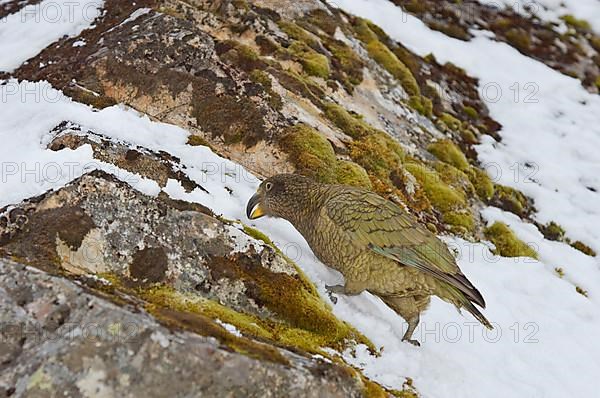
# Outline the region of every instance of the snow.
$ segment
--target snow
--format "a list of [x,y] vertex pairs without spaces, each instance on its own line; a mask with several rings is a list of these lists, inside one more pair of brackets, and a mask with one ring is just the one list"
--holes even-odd
[[[489,306],[483,313],[497,328],[491,332],[483,328],[468,313],[461,316],[450,306],[434,298],[415,335],[423,345],[418,348],[400,341],[405,326],[403,320],[374,296],[364,293],[356,297],[339,297],[333,313],[361,331],[384,350],[379,358],[368,354],[364,346],[342,354],[347,361],[363,369],[367,376],[393,388],[401,388],[406,376],[411,378],[424,397],[503,397],[509,395],[536,397],[595,396],[600,386],[600,346],[599,259],[588,257],[566,245],[545,240],[534,226],[496,208],[485,208],[481,214],[487,222],[506,221],[520,238],[537,247],[541,261],[524,258],[510,259],[491,255],[489,244],[468,242],[458,238],[444,237],[449,246],[457,251],[460,267],[484,295]],[[564,226],[570,238],[583,240],[600,252],[600,202],[597,194],[586,187],[600,189],[600,165],[594,153],[600,145],[599,99],[582,90],[578,81],[562,75],[481,34],[469,42],[458,41],[431,30],[413,17],[401,16],[401,10],[384,0],[335,0],[337,5],[373,20],[402,43],[423,56],[432,51],[438,60],[453,62],[481,80],[481,87],[500,87],[504,93],[495,101],[487,101],[493,117],[504,125],[501,145],[488,138],[478,149],[480,158],[488,164],[490,173],[501,169],[498,181],[519,188],[535,199],[541,222],[555,220]],[[113,139],[155,150],[164,150],[180,158],[188,176],[209,192],[198,189],[187,193],[173,180],[162,190],[175,198],[202,203],[223,216],[253,225],[268,234],[276,245],[307,273],[327,301],[324,286],[342,282],[341,275],[319,263],[302,237],[284,220],[262,219],[251,222],[244,216],[245,204],[260,182],[241,166],[215,155],[209,148],[186,146],[188,132],[176,126],[151,121],[148,117],[123,106],[114,106],[98,111],[70,100],[45,82],[18,82],[11,79],[0,86],[0,156],[1,162],[0,207],[58,188],[94,168],[103,169],[126,181],[134,188],[154,196],[162,189],[154,182],[94,159],[88,144],[74,150],[49,151],[46,146],[52,139],[51,129],[66,120]],[[0,22],[0,52],[13,55],[2,59],[5,65],[17,65],[63,34],[73,34],[82,25],[39,25],[46,35],[43,44],[35,28],[30,48],[15,50]],[[536,83],[538,88],[528,104],[524,100],[527,83]],[[576,284],[589,292],[589,299],[575,292]],[[521,89],[517,104],[514,97],[514,82]],[[556,266],[564,269],[564,279],[555,274]],[[515,175],[513,165],[523,165]],[[1,21],[15,27],[13,20]]]
[[38,4],[28,5],[17,12],[0,19],[0,48],[3,54],[0,58],[0,71],[10,72],[51,44],[64,36],[73,37],[78,35],[84,30],[90,27],[95,18],[100,15],[100,11],[104,3],[103,0],[83,0],[75,2],[71,0],[45,0]]

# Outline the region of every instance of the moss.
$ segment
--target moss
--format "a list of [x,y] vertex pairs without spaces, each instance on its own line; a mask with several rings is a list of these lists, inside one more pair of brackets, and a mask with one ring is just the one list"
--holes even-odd
[[581,241],[576,241],[572,243],[571,242],[571,246],[577,250],[589,256],[594,257],[597,255],[595,251]]
[[210,145],[207,140],[202,137],[198,135],[190,135],[188,138],[187,144],[191,146],[205,146],[210,147]]
[[513,46],[519,50],[526,52],[530,51],[531,43],[530,38],[528,33],[518,28],[510,28],[505,34],[507,41]]
[[565,235],[565,230],[558,224],[552,221],[546,225],[539,228],[542,233],[546,239],[554,241],[559,241],[563,239]]
[[273,91],[272,87],[272,83],[271,79],[268,74],[263,71],[258,69],[254,69],[249,75],[250,80],[254,82],[261,85],[269,96],[269,102],[272,107],[277,110],[281,110],[283,103],[280,95]]
[[589,297],[588,295],[588,291],[584,290],[582,287],[578,286],[576,286],[576,292],[584,296],[585,297]]
[[420,90],[417,82],[411,72],[396,56],[393,52],[389,50],[386,45],[377,40],[366,43],[366,48],[372,58],[377,62],[393,76],[398,80],[406,92],[411,96],[416,96],[420,97]]
[[281,30],[286,33],[289,37],[293,39],[304,43],[312,47],[318,46],[318,39],[313,35],[294,22],[288,21],[282,19],[278,23]]
[[465,234],[474,231],[475,227],[475,222],[472,214],[468,210],[464,210],[459,212],[447,212],[442,215],[442,221],[446,224],[451,226],[451,231],[458,234]]
[[272,247],[274,247],[274,245],[270,238],[262,232],[257,229],[244,225],[243,228],[245,233],[250,236],[265,243],[266,244]]
[[564,268],[557,267],[554,269],[557,274],[560,278],[564,278],[565,274],[564,270],[562,269]]
[[475,120],[479,118],[479,114],[477,110],[473,107],[469,106],[464,106],[463,108],[463,112],[471,119]]
[[262,60],[260,56],[252,47],[233,40],[228,40],[217,43],[216,49],[221,59],[228,63],[239,66],[243,70],[248,72],[254,69],[263,69],[267,64]]
[[455,117],[448,113],[443,113],[440,115],[440,119],[450,130],[455,131],[459,131],[461,128],[461,121]]
[[350,144],[350,157],[369,172],[381,179],[387,180],[391,171],[398,167],[402,163],[404,156],[404,152],[400,144],[384,132],[377,131],[355,141]]
[[373,132],[375,130],[361,119],[352,115],[344,108],[332,102],[328,102],[323,104],[323,109],[326,117],[330,120],[347,135],[355,139],[363,137]]
[[581,19],[578,18],[570,14],[568,14],[560,17],[567,25],[575,29],[582,30],[590,31],[591,30],[591,26],[589,22],[585,20]]
[[372,185],[368,175],[365,169],[359,165],[353,162],[349,161],[338,161],[336,169],[336,176],[337,182],[341,184],[354,186],[363,188],[368,189],[372,189]]
[[533,249],[517,237],[511,229],[504,222],[495,222],[494,224],[484,230],[484,234],[496,247],[495,253],[504,257],[529,257],[537,259],[538,255],[534,249]]
[[496,184],[494,191],[494,196],[491,203],[495,206],[520,216],[525,216],[530,213],[531,207],[527,198],[523,193],[513,188]]
[[333,39],[325,40],[325,46],[331,53],[333,57],[332,62],[334,70],[342,71],[345,75],[342,79],[352,86],[360,84],[363,79],[363,73],[364,63],[361,58],[357,55],[353,49],[341,41]]
[[595,80],[594,79],[594,83],[595,87],[599,89],[600,91],[600,76],[597,76]]
[[469,164],[465,156],[458,146],[450,140],[444,139],[431,144],[426,149],[435,156],[441,161],[449,164],[455,167],[460,170],[468,170]]
[[332,183],[336,181],[335,172],[336,164],[337,160],[331,144],[320,134],[312,128],[304,124],[300,124],[287,129],[286,134],[282,139],[282,149],[289,154],[291,160],[301,174],[307,175],[321,182]]
[[326,56],[317,52],[306,44],[299,41],[294,41],[288,50],[295,59],[302,64],[304,70],[307,74],[325,79],[329,78],[330,70],[329,61]]
[[422,115],[427,117],[431,117],[433,113],[433,102],[428,98],[424,96],[419,95],[415,95],[410,97],[408,102],[409,106],[415,110]]
[[475,189],[477,196],[483,201],[487,203],[493,196],[495,191],[495,187],[492,181],[487,172],[471,165],[467,170],[466,173]]
[[422,164],[408,163],[405,166],[406,170],[414,176],[422,187],[431,203],[434,207],[443,213],[465,208],[466,204],[466,200],[462,193],[443,182],[439,174],[434,170]]

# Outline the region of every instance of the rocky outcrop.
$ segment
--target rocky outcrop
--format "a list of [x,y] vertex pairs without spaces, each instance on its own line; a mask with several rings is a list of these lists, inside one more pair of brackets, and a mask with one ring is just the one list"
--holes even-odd
[[260,397],[266,396],[329,397],[361,397],[364,389],[362,382],[342,367],[317,359],[307,358],[282,349],[277,350],[277,356],[267,360],[232,351],[214,336],[227,334],[225,327],[207,319],[198,319],[196,323],[205,322],[205,336],[183,331],[174,331],[156,322],[153,316],[133,306],[115,305],[80,284],[10,261],[0,259],[0,396],[57,397],[103,397],[166,396],[177,397],[205,395],[211,396]]

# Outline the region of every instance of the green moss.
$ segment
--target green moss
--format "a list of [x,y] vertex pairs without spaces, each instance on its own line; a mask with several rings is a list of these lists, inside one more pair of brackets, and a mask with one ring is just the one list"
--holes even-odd
[[363,73],[364,63],[360,57],[356,54],[354,50],[344,43],[338,40],[332,39],[324,41],[326,48],[330,51],[333,56],[334,69],[342,71],[345,75],[345,80],[352,86],[360,84],[363,79]]
[[269,237],[262,232],[257,229],[244,225],[243,228],[245,233],[250,236],[265,243],[266,244],[272,247],[274,247],[273,243]]
[[595,80],[594,79],[594,84],[600,91],[600,76],[597,76]]
[[420,90],[417,82],[410,70],[405,66],[387,46],[380,41],[376,40],[366,44],[366,48],[371,57],[399,81],[406,92],[411,96],[416,96],[420,97]]
[[377,131],[355,141],[350,144],[350,155],[353,160],[364,168],[369,172],[381,179],[387,180],[391,171],[399,167],[403,160],[404,156],[404,152],[400,144],[384,132]]
[[465,171],[475,189],[477,196],[483,201],[487,203],[493,196],[495,191],[495,187],[494,184],[489,176],[485,171],[473,166],[471,166]]
[[468,170],[469,164],[465,156],[462,152],[459,147],[450,140],[444,139],[431,144],[426,149],[435,156],[441,161],[449,164],[455,167],[460,170]]
[[572,243],[571,242],[571,246],[577,250],[589,256],[596,257],[596,252],[591,248],[582,242],[580,241],[576,241]]
[[568,14],[560,17],[567,25],[575,29],[579,29],[589,31],[591,30],[591,26],[589,22],[585,20],[581,19],[578,18],[570,14]]
[[360,18],[355,18],[353,22],[355,22],[353,26],[355,35],[361,42],[365,43],[369,43],[373,41],[377,41],[379,40],[377,36],[369,27],[368,20]]
[[269,97],[269,102],[271,106],[275,109],[279,110],[283,107],[283,102],[280,95],[273,91],[272,86],[272,82],[268,74],[263,71],[258,69],[254,69],[249,75],[250,80],[256,83],[262,85]]
[[188,138],[187,144],[193,146],[205,146],[210,147],[210,145],[207,140],[202,137],[198,135],[190,135]]
[[433,102],[428,98],[424,96],[416,95],[410,97],[408,103],[412,108],[422,115],[427,117],[431,117],[433,113]]
[[465,234],[474,231],[475,227],[475,222],[473,216],[468,210],[464,210],[459,212],[447,212],[443,214],[442,219],[443,222],[451,226],[451,231],[458,234]]
[[555,241],[559,241],[563,239],[565,235],[565,230],[558,224],[552,221],[546,225],[541,227],[540,229],[545,238],[549,240]]
[[530,38],[528,33],[518,28],[510,28],[505,34],[507,41],[513,46],[519,50],[526,52],[530,50],[531,44]]
[[291,160],[301,174],[307,175],[321,182],[332,183],[336,181],[335,171],[337,160],[331,144],[320,134],[312,128],[304,124],[300,124],[288,129],[282,140],[282,149],[289,154]]
[[470,118],[474,120],[478,119],[479,118],[479,114],[477,110],[474,108],[470,106],[464,106],[463,108],[463,112]]
[[484,230],[485,235],[496,247],[495,253],[504,257],[529,257],[537,259],[538,255],[534,249],[533,249],[517,237],[511,229],[504,222],[495,222],[494,224]]
[[336,174],[337,182],[341,184],[354,186],[363,188],[368,189],[372,189],[372,185],[368,175],[365,169],[359,165],[353,162],[349,161],[338,161],[336,169]]
[[288,21],[282,19],[278,22],[279,28],[284,32],[291,38],[297,41],[302,42],[312,47],[318,46],[318,39],[313,35],[304,29],[294,22]]
[[588,292],[581,287],[580,286],[576,286],[576,292],[584,296],[584,297],[588,297]]
[[424,190],[428,198],[433,206],[443,213],[454,211],[465,208],[466,204],[466,200],[461,192],[444,183],[440,175],[434,170],[424,165],[415,163],[407,163],[405,166],[406,170],[414,176]]
[[330,67],[328,58],[324,55],[317,52],[306,44],[299,41],[294,41],[288,49],[289,51],[297,61],[301,63],[305,72],[310,75],[327,79],[330,73]]
[[443,113],[440,115],[440,119],[450,130],[454,131],[458,131],[461,129],[461,125],[462,125],[460,120],[448,113]]
[[525,216],[530,212],[531,208],[528,199],[523,193],[513,188],[497,184],[495,185],[494,196],[491,202],[496,206],[504,210],[508,211],[520,216]]
[[564,278],[565,274],[564,270],[562,269],[564,268],[557,267],[554,269],[557,274],[560,278]]
[[330,120],[347,135],[355,139],[363,137],[373,132],[375,130],[361,119],[352,115],[344,108],[332,102],[323,103],[323,109],[326,117]]

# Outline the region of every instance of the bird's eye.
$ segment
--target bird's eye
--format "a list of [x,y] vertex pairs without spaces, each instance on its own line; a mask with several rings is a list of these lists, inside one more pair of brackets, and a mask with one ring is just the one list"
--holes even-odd
[[265,185],[265,187],[266,191],[270,191],[272,189],[273,185],[271,182],[267,182]]

